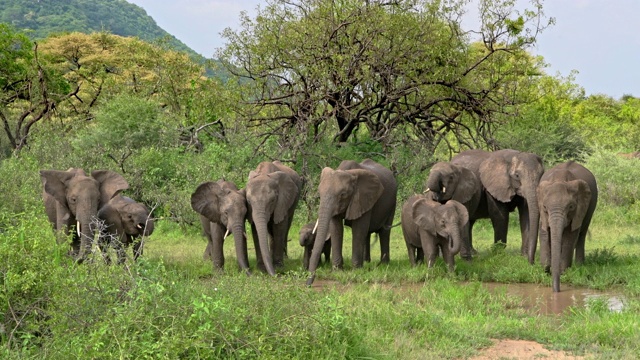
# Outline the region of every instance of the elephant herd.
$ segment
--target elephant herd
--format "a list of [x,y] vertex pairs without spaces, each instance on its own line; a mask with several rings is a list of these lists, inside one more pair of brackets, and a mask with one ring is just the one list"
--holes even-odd
[[[411,196],[401,207],[401,224],[410,262],[414,266],[422,260],[431,268],[440,253],[451,271],[455,270],[454,255],[470,260],[475,252],[472,239],[472,229],[476,219],[489,218],[494,231],[494,242],[506,243],[509,213],[518,208],[522,241],[521,252],[533,265],[539,237],[541,263],[553,277],[553,291],[560,292],[560,274],[575,261],[579,264],[584,261],[585,238],[597,201],[596,179],[591,172],[573,160],[546,170],[539,155],[513,150],[466,150],[453,157],[450,162],[438,162],[431,168],[424,193]],[[277,161],[260,163],[249,175],[245,188],[240,190],[232,182],[221,180],[200,184],[191,196],[191,207],[198,213],[207,242],[204,258],[211,260],[215,270],[224,268],[223,242],[229,234],[233,234],[238,264],[245,273],[250,274],[245,223],[249,222],[256,252],[257,268],[273,276],[284,263],[288,235],[304,181],[294,170]],[[342,246],[345,226],[350,226],[352,234],[352,265],[355,269],[370,260],[371,233],[379,236],[382,264],[390,261],[390,234],[396,209],[397,183],[392,171],[369,159],[359,162],[345,160],[335,169],[326,167],[322,170],[318,187],[319,205],[317,221],[301,226],[300,245],[304,247],[303,265],[309,272],[307,286],[312,284],[322,256],[337,269],[343,268]],[[145,206],[118,194],[129,186],[120,175],[110,171],[95,171],[89,176],[79,169],[65,171],[41,170],[46,213],[56,229],[68,232],[76,225],[71,252],[81,262],[91,249],[95,227],[90,219],[97,218],[103,221],[98,244],[103,251],[110,243],[117,251],[119,263],[125,260],[123,247],[134,242],[134,259],[142,253],[141,237],[151,234],[154,225]]]

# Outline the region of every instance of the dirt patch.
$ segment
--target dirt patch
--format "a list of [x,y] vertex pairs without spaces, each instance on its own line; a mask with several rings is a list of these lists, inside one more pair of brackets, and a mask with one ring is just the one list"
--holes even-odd
[[542,344],[533,341],[515,340],[506,340],[494,340],[493,346],[483,350],[479,356],[471,358],[471,360],[489,360],[500,359],[537,360],[544,359],[575,360],[586,359],[583,357],[570,355],[562,351],[557,351],[545,349]]

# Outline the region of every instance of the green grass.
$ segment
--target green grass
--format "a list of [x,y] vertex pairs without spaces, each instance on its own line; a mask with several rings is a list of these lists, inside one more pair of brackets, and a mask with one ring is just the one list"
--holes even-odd
[[[46,260],[62,252],[45,220],[24,214],[4,222],[12,224],[0,237],[1,254],[11,254],[9,267],[1,267],[4,283],[1,300],[11,306],[4,316],[0,358],[173,358],[206,359],[210,358],[311,359],[342,358],[409,359],[442,358],[456,359],[471,357],[495,338],[534,340],[553,348],[598,358],[635,358],[640,352],[637,315],[640,308],[640,245],[634,223],[612,227],[596,218],[587,242],[586,265],[570,268],[562,277],[562,285],[613,292],[625,298],[622,312],[609,311],[605,300],[590,300],[587,306],[575,306],[557,315],[540,315],[524,303],[522,298],[508,291],[493,289],[482,283],[530,283],[549,288],[551,280],[540,265],[531,266],[519,253],[520,245],[515,220],[510,229],[509,242],[505,248],[493,246],[490,224],[481,220],[474,230],[474,241],[479,254],[469,263],[456,258],[456,274],[449,274],[441,258],[432,269],[410,266],[399,226],[392,230],[391,263],[378,266],[379,244],[372,245],[373,262],[360,269],[351,269],[350,230],[345,230],[345,270],[335,272],[328,266],[320,267],[314,288],[304,286],[307,273],[301,270],[302,247],[297,244],[297,231],[303,222],[295,223],[290,233],[289,256],[276,279],[255,271],[249,278],[238,270],[232,238],[225,242],[226,265],[224,272],[213,271],[211,262],[201,259],[206,244],[197,227],[184,228],[165,220],[158,223],[155,234],[147,239],[144,256],[136,263],[124,267],[103,265],[101,261],[75,266],[65,257],[57,256],[58,265]],[[255,252],[249,241],[250,264],[255,269]],[[31,238],[26,228],[36,227],[38,242]],[[604,208],[602,217],[609,216]]]

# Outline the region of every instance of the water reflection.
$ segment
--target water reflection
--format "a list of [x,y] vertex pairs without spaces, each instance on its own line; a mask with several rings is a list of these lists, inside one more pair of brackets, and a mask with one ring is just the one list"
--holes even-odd
[[505,293],[509,295],[520,297],[525,308],[542,315],[561,314],[569,309],[569,307],[580,308],[587,307],[594,301],[604,301],[608,309],[613,312],[621,312],[624,307],[624,299],[621,295],[612,293],[602,292],[596,290],[563,286],[562,291],[558,293],[554,293],[551,287],[532,284],[511,284],[483,283],[484,286],[494,293]]
[[[621,312],[625,306],[625,300],[622,295],[615,293],[582,288],[575,288],[563,285],[561,293],[554,293],[551,287],[534,284],[520,283],[513,284],[495,283],[481,283],[484,287],[494,294],[504,294],[521,298],[520,306],[529,311],[542,315],[550,315],[561,314],[568,311],[570,307],[577,308],[587,308],[595,301],[602,301],[611,312]],[[340,291],[345,291],[354,285],[342,284],[334,280],[316,280],[311,287],[318,292],[329,289],[336,289]],[[382,284],[377,284],[401,293],[414,294],[421,288],[429,285],[424,283],[404,283],[400,285],[386,286]]]

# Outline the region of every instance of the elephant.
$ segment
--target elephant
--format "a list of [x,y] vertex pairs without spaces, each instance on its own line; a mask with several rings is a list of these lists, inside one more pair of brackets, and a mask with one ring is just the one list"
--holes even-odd
[[303,184],[301,177],[292,169],[276,160],[272,162],[261,162],[254,171],[250,172],[246,188],[246,196],[248,207],[248,217],[250,221],[259,269],[266,271],[270,276],[276,276],[275,268],[284,266],[284,259],[288,234]]
[[463,239],[463,245],[461,251],[461,256],[466,259],[471,259],[473,250],[471,247],[472,241],[472,228],[475,220],[488,217],[488,214],[482,212],[479,207],[484,191],[479,178],[470,170],[464,167],[453,164],[449,162],[438,162],[432,166],[426,182],[426,188],[425,193],[431,194],[431,198],[439,203],[444,204],[450,200],[454,200],[462,204],[466,208],[469,218],[469,223],[468,230]]
[[569,161],[555,166],[545,172],[537,188],[539,205],[541,212],[540,231],[540,260],[546,271],[550,268],[553,281],[553,292],[560,292],[560,275],[567,268],[571,266],[575,250],[575,264],[583,264],[585,256],[585,240],[590,223],[597,204],[598,193],[596,180],[593,174],[583,166],[573,161]]
[[204,235],[207,239],[207,246],[203,256],[205,260],[212,260],[214,271],[224,269],[224,262],[223,243],[229,232],[233,233],[238,267],[248,275],[250,274],[245,227],[245,222],[247,218],[247,210],[246,191],[238,189],[236,185],[232,182],[221,179],[215,182],[205,182],[199,185],[191,197],[191,205],[193,210],[199,213]]
[[103,257],[108,264],[110,263],[110,258],[107,252],[109,243],[116,249],[119,264],[124,264],[126,257],[125,249],[131,244],[133,244],[133,257],[135,262],[142,253],[143,255],[144,241],[143,237],[149,236],[153,233],[154,227],[154,221],[150,216],[150,212],[144,204],[139,203],[128,197],[117,195],[99,210],[97,215],[99,219],[103,221],[98,244],[103,253]]
[[462,152],[452,158],[451,163],[471,170],[479,178],[484,189],[484,193],[481,199],[478,212],[473,218],[489,217],[494,230],[494,243],[502,242],[506,244],[509,218],[509,213],[518,208],[520,227],[522,239],[521,254],[527,256],[530,264],[534,263],[535,250],[538,234],[538,227],[540,216],[536,190],[544,170],[543,160],[536,154],[509,149],[500,150],[492,152],[476,149]]
[[[77,262],[82,262],[91,253],[96,227],[94,222],[101,207],[106,204],[115,196],[129,187],[128,182],[120,175],[115,172],[107,170],[95,170],[89,176],[81,169],[72,168],[66,171],[54,170],[41,170],[40,174],[43,187],[43,199],[47,215],[55,230],[63,232],[67,236],[73,233],[71,254]],[[75,231],[72,230],[75,225]]]
[[363,262],[366,258],[369,245],[370,234],[375,233],[379,235],[381,251],[381,263],[388,263],[390,259],[390,234],[396,206],[397,183],[392,172],[383,166],[370,159],[365,159],[360,163],[350,160],[343,160],[336,170],[326,167],[322,170],[318,190],[320,201],[318,214],[316,238],[309,265],[310,276],[307,280],[307,287],[312,284],[315,278],[315,272],[318,266],[325,239],[331,238],[333,268],[341,269],[343,265],[342,247],[343,239],[343,224],[352,228],[352,267],[357,268],[363,266]]
[[468,230],[469,224],[469,216],[466,207],[456,200],[449,200],[442,204],[428,196],[420,195],[414,195],[409,198],[402,207],[401,220],[403,234],[407,248],[410,262],[413,267],[417,265],[416,257],[417,249],[422,249],[427,260],[427,267],[432,268],[440,250],[448,267],[449,272],[453,272],[455,267],[454,256],[459,252],[463,245],[465,234]]
[[[314,235],[313,230],[315,223],[311,222],[306,224],[300,229],[299,236],[299,241],[301,246],[304,247],[303,262],[303,269],[308,270],[309,266],[309,262],[315,241],[315,233]],[[324,254],[324,263],[330,263],[331,246],[331,242],[330,238],[325,240],[324,245],[322,249],[322,254]]]

